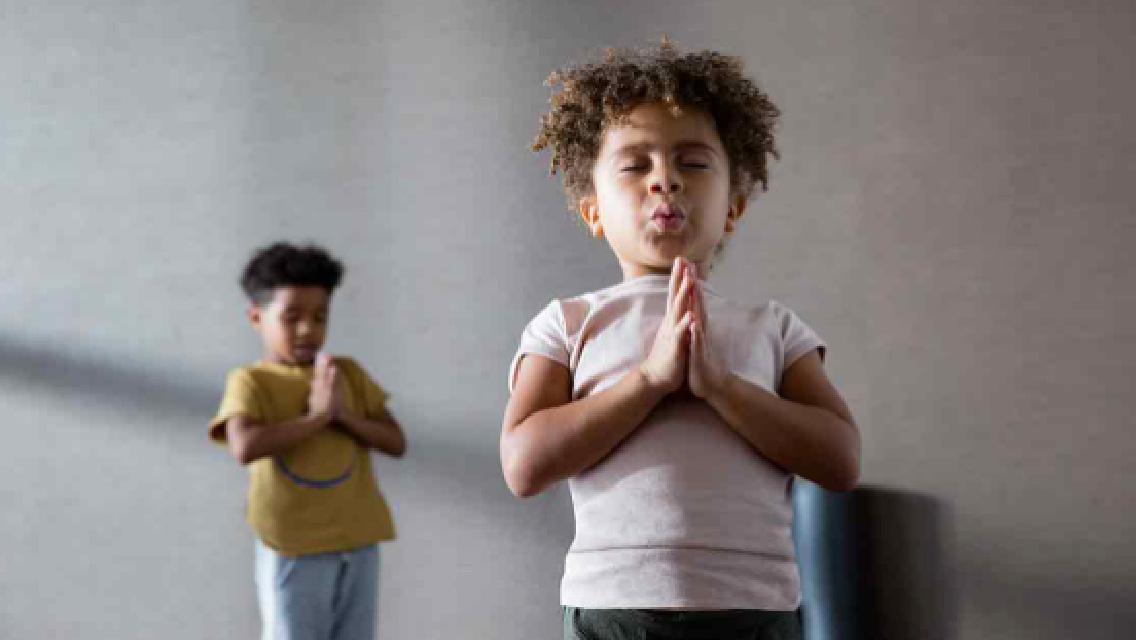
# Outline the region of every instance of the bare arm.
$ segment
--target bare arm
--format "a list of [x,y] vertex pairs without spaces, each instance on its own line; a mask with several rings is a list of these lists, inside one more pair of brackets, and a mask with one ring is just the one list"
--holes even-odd
[[860,435],[849,409],[826,375],[819,352],[815,349],[796,360],[783,374],[779,397],[727,371],[709,343],[705,331],[706,316],[701,288],[696,287],[691,296],[695,319],[691,326],[691,352],[688,376],[692,392],[709,403],[728,424],[764,456],[789,471],[813,481],[827,489],[842,491],[854,488],[859,478],[860,456]]
[[326,356],[321,355],[316,364],[309,395],[307,415],[287,422],[268,425],[260,424],[243,415],[235,416],[226,421],[225,429],[230,451],[235,458],[244,465],[260,458],[278,454],[305,440],[328,426],[338,411],[337,372]]
[[827,378],[818,352],[814,350],[796,361],[783,375],[780,397],[732,374],[705,398],[725,421],[764,456],[789,471],[813,481],[830,490],[843,491],[853,489],[858,481],[860,461],[860,439],[858,430],[846,405]]
[[650,385],[638,368],[602,392],[571,402],[571,379],[569,371],[560,364],[541,356],[527,356],[520,363],[516,386],[506,409],[500,445],[500,454],[506,482],[513,493],[519,497],[529,497],[537,494],[556,482],[575,475],[599,462],[639,426],[665,393]]
[[329,419],[327,415],[313,414],[289,422],[270,425],[259,424],[242,415],[234,416],[227,421],[225,427],[228,446],[231,454],[242,464],[248,464],[260,458],[278,454],[305,440],[328,425]]
[[406,450],[406,441],[402,428],[395,418],[384,408],[382,415],[372,419],[352,415],[342,410],[335,423],[345,431],[352,435],[364,446],[378,450],[393,457],[402,457]]
[[519,497],[534,496],[556,482],[575,475],[596,464],[639,427],[653,408],[666,396],[680,387],[685,377],[688,326],[691,321],[689,295],[693,282],[693,275],[677,268],[672,271],[666,312],[648,358],[613,385],[598,393],[572,402],[572,374],[562,365],[542,356],[527,356],[520,361],[513,393],[506,409],[500,444],[502,467],[509,489]]

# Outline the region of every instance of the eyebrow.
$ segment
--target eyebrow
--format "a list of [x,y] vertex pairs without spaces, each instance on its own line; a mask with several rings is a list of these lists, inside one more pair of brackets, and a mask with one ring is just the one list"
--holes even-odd
[[[641,154],[655,149],[656,145],[646,142],[628,144],[620,147],[609,153],[609,157],[617,157],[627,155]],[[688,141],[682,141],[674,145],[677,150],[682,151],[689,151],[696,150],[708,152],[715,156],[720,155],[714,147],[701,141],[692,140]]]

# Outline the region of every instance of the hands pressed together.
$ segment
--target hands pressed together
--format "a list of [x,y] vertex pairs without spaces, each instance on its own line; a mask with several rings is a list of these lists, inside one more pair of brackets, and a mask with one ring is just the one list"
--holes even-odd
[[309,415],[325,418],[329,424],[339,422],[344,418],[344,405],[342,391],[338,384],[338,371],[331,357],[325,353],[320,353],[317,357],[314,368],[308,400]]
[[675,261],[670,278],[665,314],[656,335],[649,355],[640,366],[640,371],[649,384],[669,394],[680,389],[685,382],[693,395],[701,399],[707,399],[720,390],[729,377],[729,371],[707,341],[705,307],[701,281],[697,278],[695,264],[680,256]]

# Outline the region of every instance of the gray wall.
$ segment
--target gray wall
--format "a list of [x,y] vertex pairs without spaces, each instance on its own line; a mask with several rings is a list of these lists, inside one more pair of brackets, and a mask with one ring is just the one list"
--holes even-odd
[[247,638],[256,634],[250,533],[242,518],[244,471],[203,436],[226,370],[258,355],[234,279],[252,248],[275,238],[314,239],[340,253],[351,269],[335,309],[331,349],[356,355],[391,392],[412,444],[408,458],[376,467],[396,514],[402,539],[382,549],[381,638],[556,638],[559,570],[573,531],[569,501],[562,489],[523,503],[512,498],[501,481],[496,450],[508,362],[522,326],[549,299],[608,285],[619,277],[614,258],[563,211],[559,182],[545,178],[547,157],[526,152],[548,94],[541,83],[550,68],[607,44],[641,44],[667,32],[686,48],[714,47],[741,54],[785,112],[771,191],[755,202],[713,279],[737,298],[782,298],[832,342],[828,368],[862,424],[865,483],[920,495],[937,507],[936,545],[906,550],[942,567],[943,583],[914,598],[943,599],[948,614],[931,636],[963,638],[1118,638],[1136,622],[1136,513],[1132,389],[1136,352],[1132,195],[1136,162],[1133,8],[1127,0],[861,3],[412,1],[85,2],[0,2],[0,241],[4,255],[0,298],[0,638]]

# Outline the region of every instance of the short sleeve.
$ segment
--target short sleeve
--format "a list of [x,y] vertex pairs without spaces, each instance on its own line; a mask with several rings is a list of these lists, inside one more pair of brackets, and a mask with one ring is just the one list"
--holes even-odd
[[219,410],[209,426],[209,438],[217,443],[222,444],[226,443],[225,423],[231,418],[240,415],[246,416],[253,420],[260,421],[264,419],[263,412],[257,396],[256,382],[250,372],[244,369],[239,369],[231,372],[228,376],[224,393]]
[[783,357],[783,363],[782,372],[786,370],[800,358],[814,350],[819,350],[819,355],[823,360],[828,347],[815,331],[790,309],[777,303],[776,308],[779,325]]
[[377,418],[381,416],[385,409],[389,395],[378,383],[373,380],[363,367],[350,358],[337,358],[337,364],[350,379],[350,384],[358,395],[364,414],[368,418]]
[[512,361],[509,371],[508,386],[510,393],[514,387],[518,368],[522,357],[530,354],[543,356],[570,369],[570,350],[567,340],[563,310],[559,301],[554,300],[541,311],[526,327],[522,335],[518,350]]

